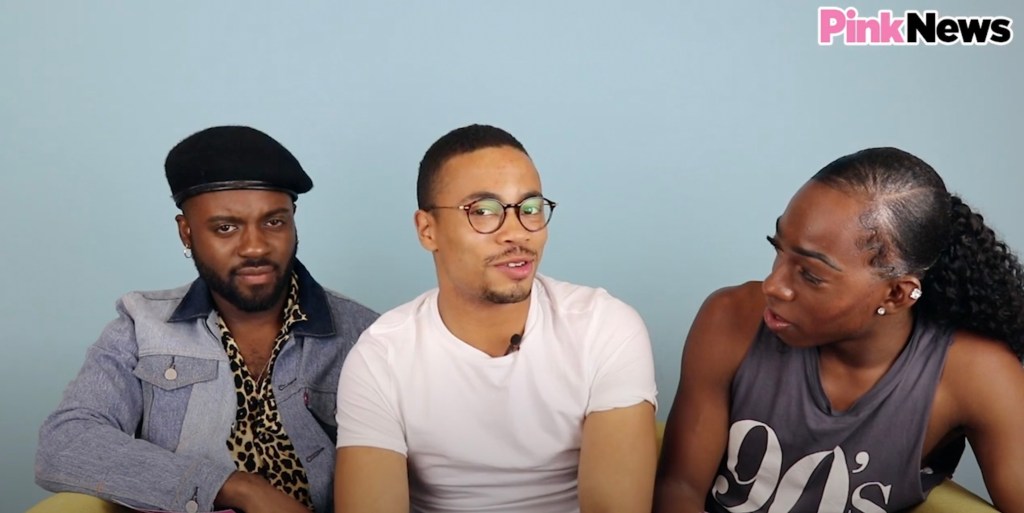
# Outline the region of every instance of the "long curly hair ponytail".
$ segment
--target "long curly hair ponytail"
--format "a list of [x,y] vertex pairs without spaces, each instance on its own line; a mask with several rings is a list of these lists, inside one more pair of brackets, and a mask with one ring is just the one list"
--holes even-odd
[[910,153],[894,148],[872,148],[839,158],[818,172],[812,179],[866,198],[871,205],[860,221],[869,235],[861,244],[875,253],[871,263],[888,278],[910,273],[921,278],[924,295],[915,305],[916,312],[934,321],[1003,341],[1024,361],[1024,272],[1018,258],[984,221],[983,217],[974,211],[957,196],[949,194],[943,181],[931,166]]

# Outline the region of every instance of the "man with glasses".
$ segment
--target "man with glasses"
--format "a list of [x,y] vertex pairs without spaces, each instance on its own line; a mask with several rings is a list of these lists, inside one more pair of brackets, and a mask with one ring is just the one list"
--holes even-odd
[[650,345],[645,325],[634,310],[605,291],[562,282],[537,274],[556,202],[543,197],[539,175],[521,142],[497,127],[474,125],[453,130],[432,145],[420,163],[415,224],[421,245],[433,255],[439,287],[383,315],[360,338],[346,362],[339,383],[336,511],[345,513],[422,511],[555,512],[585,511],[650,512],[656,455],[654,419],[656,389]]

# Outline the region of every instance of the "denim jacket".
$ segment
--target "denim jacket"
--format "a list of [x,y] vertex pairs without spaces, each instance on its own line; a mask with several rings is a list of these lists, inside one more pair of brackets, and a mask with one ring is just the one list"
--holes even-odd
[[[221,486],[236,468],[225,444],[235,418],[236,394],[228,359],[220,339],[216,312],[206,283],[201,279],[174,290],[128,293],[117,302],[118,318],[107,325],[97,342],[90,347],[78,376],[70,383],[57,410],[47,418],[41,428],[36,460],[36,482],[47,490],[85,493],[140,509],[210,511]],[[376,319],[377,314],[353,301],[324,288],[315,282],[300,262],[295,266],[299,284],[299,304],[309,319],[293,326],[290,340],[283,347],[273,368],[272,385],[283,425],[306,471],[316,513],[333,512],[332,488],[336,432],[335,410],[338,377],[344,359],[362,331]]]

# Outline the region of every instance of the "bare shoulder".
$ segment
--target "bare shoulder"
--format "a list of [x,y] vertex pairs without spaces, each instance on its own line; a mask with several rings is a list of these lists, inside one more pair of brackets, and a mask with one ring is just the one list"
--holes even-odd
[[999,374],[1005,374],[1011,378],[1021,378],[1024,374],[1024,369],[1021,362],[1006,343],[966,331],[957,331],[954,335],[953,341],[948,353],[946,365],[946,373],[952,378],[971,380],[991,378],[995,377]]
[[970,418],[972,410],[983,414],[996,402],[1000,402],[1011,396],[1024,400],[1024,369],[1021,362],[1005,342],[964,331],[959,331],[954,334],[953,342],[950,347],[942,377],[943,387],[957,399],[957,403],[967,410],[963,413]]
[[698,313],[696,321],[714,330],[721,335],[736,335],[742,338],[752,338],[760,324],[765,306],[765,302],[761,288],[761,282],[752,281],[743,284],[719,289],[708,296]]
[[749,348],[760,324],[765,306],[760,282],[748,282],[743,284],[720,289],[714,292],[705,300],[698,313],[688,335],[684,352],[705,361],[713,360],[715,366],[729,374],[734,370]]

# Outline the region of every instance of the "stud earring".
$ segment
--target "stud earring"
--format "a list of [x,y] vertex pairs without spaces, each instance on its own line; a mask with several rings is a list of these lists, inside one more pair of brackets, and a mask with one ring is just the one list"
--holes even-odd
[[886,310],[884,307],[880,306],[876,311],[877,314],[881,316],[886,314]]
[[923,293],[921,289],[916,287],[910,292],[909,297],[914,300],[915,300],[919,299],[922,295]]
[[190,247],[189,246],[185,246],[183,250],[183,254],[186,259],[191,259],[192,257],[192,251]]

